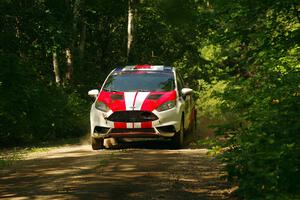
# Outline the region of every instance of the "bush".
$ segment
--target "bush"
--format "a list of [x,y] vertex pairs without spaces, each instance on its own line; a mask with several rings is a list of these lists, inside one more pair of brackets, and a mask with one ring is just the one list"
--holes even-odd
[[221,109],[220,108],[221,103],[222,104],[223,100],[220,95],[223,93],[225,88],[227,84],[225,81],[215,81],[210,84],[204,81],[205,80],[200,80],[201,91],[197,93],[199,97],[197,101],[197,109],[199,112],[199,117],[204,117],[209,119],[222,120],[224,119],[224,117]]
[[221,105],[226,102],[224,102],[223,95],[227,86],[229,82],[224,80],[214,81],[211,83],[206,82],[203,80],[199,80],[199,84],[201,89],[197,94],[198,97],[196,106],[198,115],[199,127],[200,134],[202,138],[211,138],[217,136],[217,131],[216,127],[219,127],[220,124],[224,124],[234,120],[237,116],[235,114],[221,109]]
[[232,84],[229,84],[225,90],[224,97],[223,110],[228,111],[235,112],[239,115],[239,119],[219,128],[228,139],[226,146],[230,148],[224,155],[223,159],[227,164],[228,175],[230,180],[239,185],[238,194],[247,199],[284,199],[299,195],[300,188],[298,182],[300,179],[300,160],[299,155],[300,145],[300,89],[299,56],[283,54],[278,60],[264,58],[268,60],[260,70],[256,70],[255,75],[247,79],[240,78]]
[[13,55],[6,55],[1,57],[1,61],[3,69],[0,75],[0,122],[0,146],[10,146],[21,145],[40,142],[57,139],[72,137],[77,137],[83,134],[87,130],[88,110],[85,101],[73,90],[63,88],[48,84],[39,78],[33,72],[31,64],[21,62],[18,58]]

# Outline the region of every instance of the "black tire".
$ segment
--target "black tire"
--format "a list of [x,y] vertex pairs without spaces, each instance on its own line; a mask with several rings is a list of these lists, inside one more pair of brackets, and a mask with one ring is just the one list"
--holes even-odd
[[177,132],[176,132],[172,139],[172,145],[174,149],[179,149],[183,146],[184,138],[184,132],[183,119],[181,123],[180,130]]
[[91,141],[92,149],[95,150],[103,149],[104,148],[103,139],[93,138],[91,138]]

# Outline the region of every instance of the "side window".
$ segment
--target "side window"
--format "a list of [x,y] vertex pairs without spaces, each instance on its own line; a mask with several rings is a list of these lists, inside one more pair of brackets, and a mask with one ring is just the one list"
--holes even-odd
[[182,84],[182,87],[186,87],[186,86],[182,77],[181,74],[178,74],[178,76]]
[[182,79],[178,73],[176,75],[177,87],[179,88],[177,88],[180,95],[181,97],[181,91],[184,86],[184,84],[182,80]]

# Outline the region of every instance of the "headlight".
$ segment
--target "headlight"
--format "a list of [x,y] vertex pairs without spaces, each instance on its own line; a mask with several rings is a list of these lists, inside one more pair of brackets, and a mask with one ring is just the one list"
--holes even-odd
[[109,108],[104,102],[100,101],[96,101],[95,106],[95,108],[101,111],[106,112],[110,109]]
[[156,110],[160,112],[163,111],[170,109],[176,106],[176,101],[174,100],[170,100],[172,101],[168,101],[159,106]]

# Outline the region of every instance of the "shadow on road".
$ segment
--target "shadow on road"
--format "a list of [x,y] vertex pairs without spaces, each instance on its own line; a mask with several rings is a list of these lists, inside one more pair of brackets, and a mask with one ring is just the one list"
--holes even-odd
[[205,150],[198,149],[190,150],[186,149],[180,150],[174,150],[164,149],[165,146],[159,142],[128,143],[116,150],[108,150],[92,151],[89,145],[82,145],[66,147],[51,151],[39,157],[21,161],[11,168],[0,171],[0,197],[10,199],[120,199],[204,199],[212,200],[217,199],[228,199],[228,188],[225,181],[219,177],[224,174],[220,171],[220,164],[212,158],[207,156]]
[[110,149],[147,149],[155,149],[159,150],[159,149],[163,150],[172,149],[172,145],[170,141],[166,140],[150,140],[148,141],[118,141],[118,144]]

